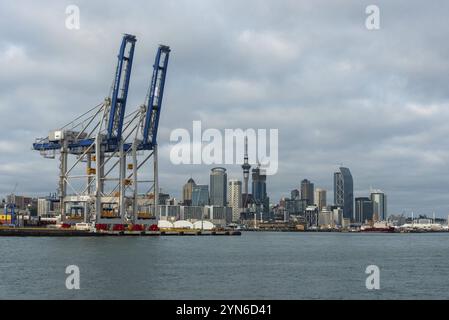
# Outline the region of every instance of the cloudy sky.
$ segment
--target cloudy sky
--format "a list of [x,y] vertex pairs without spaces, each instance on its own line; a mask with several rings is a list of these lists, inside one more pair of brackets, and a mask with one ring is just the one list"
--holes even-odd
[[[169,133],[176,128],[191,129],[193,120],[201,120],[204,128],[275,128],[279,130],[279,169],[277,174],[268,178],[268,191],[273,203],[296,187],[304,177],[312,180],[316,186],[327,189],[332,202],[332,174],[341,163],[350,168],[354,178],[356,196],[367,195],[371,187],[384,190],[388,196],[389,213],[410,212],[447,216],[449,209],[449,57],[447,12],[449,7],[448,1],[295,1],[191,1],[120,1],[8,1],[0,2],[0,196],[10,193],[17,182],[17,194],[44,195],[56,189],[58,161],[45,159],[30,149],[35,138],[47,135],[49,130],[59,127],[100,102],[108,95],[114,72],[118,47],[123,33],[131,33],[138,37],[127,109],[132,110],[143,102],[149,82],[155,50],[160,42],[172,47],[159,133],[160,155],[160,183],[163,190],[179,198],[182,185],[191,175],[197,183],[208,184],[209,165],[176,166],[169,162]],[[380,30],[370,31],[365,26],[365,7],[374,3],[380,7]],[[80,7],[80,30],[70,30],[65,27],[65,9],[70,3]],[[239,166],[229,165],[229,177],[242,178]]]

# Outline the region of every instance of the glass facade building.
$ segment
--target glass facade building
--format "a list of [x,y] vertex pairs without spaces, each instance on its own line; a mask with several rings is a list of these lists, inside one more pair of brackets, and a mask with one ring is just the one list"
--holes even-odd
[[371,193],[371,200],[373,204],[373,215],[377,217],[377,219],[381,221],[385,221],[387,218],[387,204],[386,195],[381,191],[375,191]]
[[269,199],[267,195],[266,186],[266,174],[258,167],[252,170],[252,194],[254,203],[258,206],[260,206],[263,208],[263,212],[269,212]]
[[364,221],[372,220],[373,216],[373,203],[370,198],[366,197],[357,197],[359,198],[355,198],[355,222],[362,223],[366,222]]
[[208,185],[196,185],[192,187],[192,205],[195,206],[204,206],[209,204],[209,190]]
[[217,206],[221,206],[223,207],[227,205],[227,176],[226,169],[221,167],[218,167],[211,169],[210,178],[210,195],[209,199],[210,201],[210,205]]
[[348,219],[355,220],[354,211],[353,181],[351,173],[349,169],[344,167],[340,167],[338,172],[334,172],[334,204],[339,207],[343,208],[343,217]]

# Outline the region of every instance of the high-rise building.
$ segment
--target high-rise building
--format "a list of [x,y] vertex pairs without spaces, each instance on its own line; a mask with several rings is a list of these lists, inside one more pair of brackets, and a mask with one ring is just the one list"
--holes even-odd
[[300,187],[301,193],[301,199],[306,201],[307,203],[307,205],[313,205],[315,204],[314,197],[314,184],[309,181],[310,180],[305,179],[301,181],[301,189]]
[[267,195],[266,188],[266,175],[264,171],[258,166],[252,170],[252,192],[253,200],[257,206],[262,206],[264,212],[269,212],[269,199]]
[[325,189],[317,188],[315,191],[315,203],[318,207],[319,211],[322,211],[325,206],[326,208],[327,204],[327,193]]
[[371,200],[373,204],[373,215],[377,217],[380,221],[385,221],[387,217],[387,201],[386,196],[383,192],[379,190],[376,190],[371,192]]
[[204,206],[209,205],[209,189],[208,185],[194,185],[192,189],[192,206]]
[[372,220],[373,218],[373,203],[370,198],[366,197],[358,197],[356,198],[355,199],[355,222],[362,223],[363,223],[368,220]]
[[343,218],[354,220],[354,208],[353,185],[353,179],[351,173],[349,169],[344,167],[340,167],[338,172],[334,172],[334,204],[343,208]]
[[295,189],[291,191],[291,200],[299,200],[300,198],[300,193],[298,189]]
[[240,220],[240,215],[242,208],[242,182],[238,180],[232,179],[233,180],[229,180],[228,189],[228,206],[232,208],[232,221],[236,222]]
[[182,201],[184,205],[191,205],[192,201],[192,192],[193,188],[196,184],[194,180],[191,177],[183,187],[182,197]]
[[221,206],[223,207],[227,205],[227,176],[226,169],[221,167],[216,167],[211,169],[210,178],[210,205],[217,206]]
[[245,195],[243,199],[243,208],[247,208],[249,200],[248,191],[248,185],[249,173],[251,166],[248,161],[248,139],[246,135],[245,137],[245,142],[244,149],[245,147],[244,154],[244,162],[242,165],[244,182],[243,187],[243,194]]

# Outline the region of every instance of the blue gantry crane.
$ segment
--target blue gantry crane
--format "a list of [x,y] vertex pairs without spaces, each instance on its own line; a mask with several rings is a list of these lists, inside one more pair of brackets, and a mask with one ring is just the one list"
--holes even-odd
[[[59,129],[50,132],[48,137],[37,139],[32,148],[38,151],[45,157],[54,158],[59,154],[60,165],[59,184],[58,192],[61,206],[61,218],[65,221],[70,219],[70,207],[83,208],[84,222],[95,222],[99,224],[119,224],[131,221],[138,221],[143,224],[153,224],[158,200],[157,149],[157,134],[166,77],[170,48],[164,45],[159,46],[156,54],[151,81],[145,104],[136,110],[126,114],[126,105],[132,68],[136,37],[125,33],[120,46],[117,64],[110,95],[99,104]],[[153,192],[154,206],[150,213],[141,214],[137,201],[139,186],[144,183],[151,184],[146,192]],[[143,164],[152,160],[154,165],[152,179],[142,180],[137,179],[138,172],[143,168]],[[85,165],[85,173],[78,168]],[[127,164],[127,158],[132,158],[132,163]],[[126,170],[132,170],[129,175]],[[131,190],[133,195],[128,196]]]
[[170,49],[168,46],[160,45],[158,49],[153,67],[152,81],[150,87],[150,93],[148,99],[146,114],[144,125],[143,134],[142,149],[151,150],[156,143],[159,120],[162,104],[165,82],[166,75],[168,64]]

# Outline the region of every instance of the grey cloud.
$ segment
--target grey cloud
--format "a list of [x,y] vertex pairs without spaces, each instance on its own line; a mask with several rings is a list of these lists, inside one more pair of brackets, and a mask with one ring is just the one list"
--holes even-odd
[[[365,7],[372,1],[250,1],[136,1],[132,3],[77,1],[81,11],[81,31],[70,31],[64,28],[64,7],[72,2],[3,1],[0,5],[0,110],[2,122],[0,141],[0,194],[10,192],[15,181],[19,182],[19,192],[44,195],[56,188],[57,163],[43,158],[29,149],[35,137],[45,136],[50,129],[57,128],[101,101],[108,93],[112,80],[121,33],[135,33],[138,39],[128,104],[129,111],[143,102],[150,79],[155,50],[158,43],[170,44],[172,50],[158,142],[162,145],[161,187],[179,198],[182,183],[191,175],[201,183],[208,183],[208,166],[176,166],[168,163],[169,135],[174,128],[191,128],[193,120],[203,120],[203,128],[279,128],[280,165],[278,174],[268,178],[268,191],[273,202],[297,187],[301,179],[306,177],[327,190],[332,199],[332,173],[341,162],[352,169],[357,194],[365,194],[371,186],[385,190],[388,194],[390,212],[411,211],[447,215],[449,200],[447,184],[449,179],[447,142],[449,47],[446,42],[449,31],[446,15],[448,4],[444,1],[377,1],[381,11],[381,31],[365,30]],[[239,166],[228,166],[230,176],[241,177]]]

